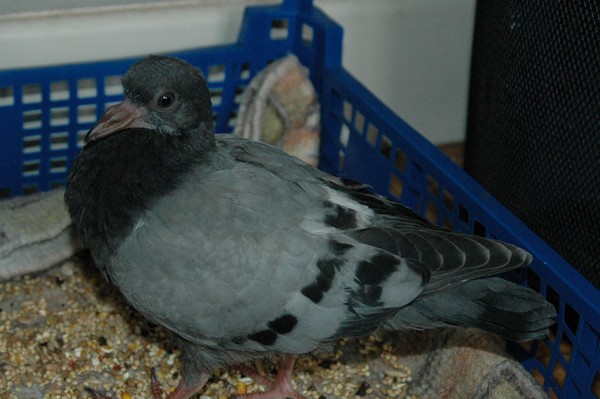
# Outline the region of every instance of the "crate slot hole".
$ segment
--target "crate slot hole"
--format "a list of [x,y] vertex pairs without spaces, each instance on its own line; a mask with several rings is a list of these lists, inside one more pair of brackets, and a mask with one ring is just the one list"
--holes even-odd
[[24,195],[30,195],[35,194],[39,192],[39,188],[38,185],[32,184],[24,186],[23,193],[24,191]]
[[343,104],[343,115],[345,120],[349,123],[351,122],[352,118],[353,108],[351,104],[347,101],[344,101]]
[[565,303],[565,322],[570,330],[573,334],[577,334],[579,321],[580,317],[579,318],[579,314],[569,303]]
[[345,153],[344,151],[340,149],[338,152],[338,168],[341,172],[344,168],[345,162]]
[[78,98],[91,98],[97,96],[96,79],[94,78],[84,78],[77,81],[77,94]]
[[40,134],[35,136],[25,136],[23,139],[23,152],[26,153],[31,153],[40,152],[41,150],[41,138]]
[[236,89],[235,94],[234,101],[236,104],[240,104],[241,103],[244,96],[246,86],[238,86]]
[[59,108],[52,108],[50,111],[50,124],[53,126],[61,126],[68,125],[69,121],[69,109],[66,107]]
[[241,67],[240,74],[240,78],[245,80],[250,78],[250,64],[248,63],[243,63]]
[[78,148],[82,148],[84,145],[84,140],[88,132],[88,130],[78,130],[77,135],[77,146]]
[[443,227],[448,230],[452,231],[454,230],[454,226],[450,218],[446,215],[444,215],[443,220],[442,227]]
[[69,85],[68,81],[55,81],[50,83],[50,100],[55,101],[68,100],[70,97],[69,89]]
[[92,105],[82,105],[78,107],[77,116],[77,122],[81,124],[88,123],[92,123],[96,121],[96,105],[90,104]]
[[41,128],[42,124],[42,114],[41,110],[32,110],[23,112],[23,129],[32,129]]
[[439,193],[439,185],[437,180],[430,175],[428,175],[427,178],[427,188],[429,192],[433,197],[437,198]]
[[389,159],[391,158],[392,148],[392,143],[390,139],[387,136],[383,135],[382,138],[381,144],[380,151],[382,155]]
[[560,361],[556,361],[554,365],[553,372],[553,378],[561,390],[564,388],[564,384],[566,377],[566,371],[561,362]]
[[405,152],[400,149],[397,149],[396,152],[394,163],[395,167],[399,170],[404,173],[406,173],[408,161],[408,158]]
[[0,107],[5,106],[10,106],[14,105],[14,98],[13,87],[11,86],[7,86],[5,87],[0,87]]
[[355,117],[354,126],[357,131],[361,134],[363,133],[365,122],[365,118],[363,114],[357,111]]
[[67,149],[68,147],[68,133],[66,132],[60,132],[56,133],[51,133],[50,136],[50,149],[53,150],[60,150]]
[[390,180],[388,190],[392,195],[398,199],[401,199],[402,197],[403,192],[404,188],[404,184],[403,182],[399,177],[394,174],[392,174]]
[[314,38],[314,29],[309,25],[305,23],[302,26],[302,33],[301,31],[302,42],[307,46],[311,46],[313,42]]
[[30,161],[25,161],[23,164],[23,175],[24,177],[33,176],[39,175],[40,169],[40,161],[38,160],[28,160]]
[[211,89],[210,91],[211,101],[213,106],[217,106],[221,105],[222,101],[222,98],[223,90],[220,88],[216,89]]
[[58,158],[51,158],[50,161],[50,172],[53,173],[63,173],[67,171],[67,158],[65,157],[60,157]]
[[233,111],[229,113],[228,118],[228,126],[232,128],[235,127],[237,116],[237,112],[235,111]]
[[225,81],[226,74],[225,69],[225,65],[223,64],[219,64],[215,65],[212,65],[208,67],[208,72],[207,81],[210,82],[221,82]]
[[119,95],[123,94],[123,89],[121,81],[121,76],[117,75],[109,76],[104,78],[104,91],[105,95]]
[[50,186],[52,190],[53,189],[61,188],[65,187],[65,183],[61,182],[51,182]]
[[339,140],[340,144],[344,147],[347,147],[348,145],[349,140],[350,136],[350,129],[347,125],[343,123],[341,126]]
[[289,24],[287,19],[273,19],[271,23],[270,38],[273,40],[284,40],[288,38],[289,32],[288,28]]
[[560,300],[560,296],[557,292],[557,291],[553,289],[550,285],[548,285],[546,291],[546,297],[547,301],[554,305],[558,310],[559,308]]
[[10,188],[0,188],[0,199],[4,199],[9,198],[12,196],[12,193]]
[[546,369],[549,367],[552,354],[552,350],[551,349],[545,341],[538,341],[537,343],[537,347],[535,352],[535,356]]
[[431,222],[432,223],[437,224],[438,222],[438,208],[437,206],[434,202],[428,201],[427,202],[425,214],[425,218]]
[[444,189],[442,192],[443,194],[443,204],[445,208],[449,211],[452,211],[454,206],[454,199],[452,195],[448,191]]
[[379,132],[378,128],[371,124],[370,123],[367,132],[366,139],[368,143],[372,145],[374,147],[376,146],[378,134]]
[[562,336],[561,351],[560,349],[561,358],[564,359],[565,363],[570,362],[572,350],[573,350],[573,345],[571,341],[568,337],[567,334],[563,334]]
[[484,237],[486,236],[486,227],[478,221],[476,219],[474,222],[474,227],[473,232],[474,234],[479,236]]
[[42,101],[42,93],[40,84],[36,83],[31,84],[27,84],[22,87],[22,99],[23,103],[38,103]]

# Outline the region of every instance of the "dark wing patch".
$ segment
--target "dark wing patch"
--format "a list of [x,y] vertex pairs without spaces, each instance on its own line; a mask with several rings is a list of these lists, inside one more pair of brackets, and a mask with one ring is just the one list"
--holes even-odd
[[381,284],[393,273],[398,270],[397,268],[399,264],[398,260],[394,256],[384,253],[379,253],[368,261],[363,261],[359,262],[356,272],[356,277],[362,284],[369,285],[376,285]]
[[314,282],[304,287],[300,292],[315,303],[319,303],[322,299],[325,293],[331,288],[333,279],[334,279],[336,273],[336,269],[342,266],[345,260],[338,258],[329,258],[325,259],[321,259],[317,261],[317,266],[319,270],[319,273],[316,277]]
[[260,344],[266,346],[270,346],[274,345],[277,340],[277,333],[270,329],[265,329],[252,334],[248,336],[249,339],[255,341]]
[[[274,319],[267,323],[268,328],[249,335],[248,339],[252,340],[264,346],[273,346],[277,340],[279,335],[284,335],[289,333],[294,329],[298,322],[298,319],[292,315],[287,313],[275,319]],[[242,343],[246,340],[241,337],[235,337],[231,342],[238,343]]]
[[354,247],[353,245],[344,243],[331,239],[328,242],[328,246],[331,251],[337,256],[341,256],[343,255],[349,250]]
[[324,219],[324,223],[332,227],[343,230],[352,229],[357,227],[357,220],[356,211],[353,210],[328,201],[324,201],[323,204],[327,210]]
[[380,301],[382,292],[383,290],[381,286],[375,285],[360,285],[356,290],[352,291],[352,295],[353,299],[357,302],[374,308],[379,307],[383,305]]
[[269,328],[279,334],[283,335],[288,333],[292,331],[298,322],[298,319],[294,316],[290,314],[285,314],[269,322],[267,325]]
[[300,292],[314,303],[317,304],[321,301],[323,297],[325,292],[330,288],[328,287],[321,287],[317,281],[309,285],[304,287]]

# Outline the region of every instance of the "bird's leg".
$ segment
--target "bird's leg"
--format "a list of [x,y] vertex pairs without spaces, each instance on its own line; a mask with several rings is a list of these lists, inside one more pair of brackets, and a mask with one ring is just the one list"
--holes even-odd
[[291,354],[287,354],[278,362],[278,367],[277,374],[274,380],[269,379],[253,371],[249,371],[245,369],[244,373],[261,385],[265,385],[271,391],[264,392],[240,395],[237,396],[238,399],[278,399],[282,398],[307,399],[297,392],[292,385],[292,374],[294,367],[296,356]]

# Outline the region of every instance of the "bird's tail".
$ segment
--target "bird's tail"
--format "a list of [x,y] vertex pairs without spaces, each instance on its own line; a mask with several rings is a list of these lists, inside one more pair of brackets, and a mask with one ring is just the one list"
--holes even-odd
[[446,326],[462,326],[478,328],[495,334],[509,340],[518,341],[524,341],[543,338],[548,335],[550,326],[554,324],[555,308],[536,292],[498,277],[473,280],[434,295],[424,297],[403,308],[388,321],[388,327],[395,329],[404,329],[408,328],[425,329]]

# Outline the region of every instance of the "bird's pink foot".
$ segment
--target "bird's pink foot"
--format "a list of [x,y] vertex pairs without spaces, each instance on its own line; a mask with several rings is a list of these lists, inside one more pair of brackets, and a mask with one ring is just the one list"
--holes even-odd
[[301,399],[307,399],[295,390],[292,385],[292,374],[296,356],[288,354],[283,357],[279,363],[277,374],[274,380],[261,375],[257,372],[249,368],[242,366],[238,368],[246,375],[254,380],[258,384],[264,386],[270,391],[239,395],[234,398],[239,399],[280,399],[284,398]]

